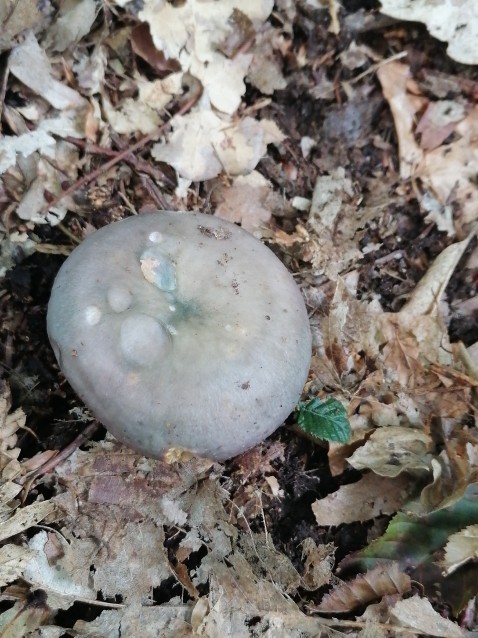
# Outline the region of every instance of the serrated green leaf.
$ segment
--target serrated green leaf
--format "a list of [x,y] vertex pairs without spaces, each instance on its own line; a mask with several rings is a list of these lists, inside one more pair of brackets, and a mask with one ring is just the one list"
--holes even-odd
[[315,398],[307,403],[299,403],[298,408],[297,420],[299,425],[303,431],[319,439],[334,442],[345,443],[351,438],[351,430],[345,407],[336,399],[330,398],[323,402],[319,398]]

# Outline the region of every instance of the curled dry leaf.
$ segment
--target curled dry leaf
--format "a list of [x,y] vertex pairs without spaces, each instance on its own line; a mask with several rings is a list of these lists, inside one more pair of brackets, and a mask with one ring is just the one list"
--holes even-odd
[[356,608],[387,595],[396,594],[403,594],[411,589],[411,578],[401,571],[397,563],[391,562],[382,565],[356,577],[350,581],[339,584],[329,593],[325,595],[319,605],[310,607],[311,611],[325,613],[347,613]]

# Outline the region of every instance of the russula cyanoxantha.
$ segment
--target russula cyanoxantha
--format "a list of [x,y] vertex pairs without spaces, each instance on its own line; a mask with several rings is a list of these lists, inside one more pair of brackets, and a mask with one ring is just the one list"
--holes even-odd
[[157,457],[184,450],[219,460],[230,458],[256,445],[275,430],[296,406],[309,370],[311,343],[309,323],[302,295],[287,269],[266,246],[236,225],[203,213],[161,212],[134,217],[106,226],[87,237],[72,253],[57,274],[48,309],[48,332],[58,363],[73,388],[100,421],[120,440],[145,455]]

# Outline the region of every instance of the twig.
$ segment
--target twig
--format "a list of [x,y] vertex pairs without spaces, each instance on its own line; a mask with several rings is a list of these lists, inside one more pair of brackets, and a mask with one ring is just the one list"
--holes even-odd
[[98,422],[93,421],[69,444],[43,465],[28,476],[23,488],[24,495],[23,499],[24,501],[34,481],[41,476],[52,471],[57,466],[64,461],[79,447],[84,443],[91,438],[99,426]]
[[[166,128],[171,123],[172,115],[169,120],[128,148],[118,153],[111,159],[93,171],[81,178],[43,207],[41,212],[45,214],[54,206],[59,203],[62,199],[74,193],[80,188],[93,181],[120,162],[127,159],[129,155],[137,152],[150,142],[157,138]],[[179,109],[175,115],[182,115],[189,111],[199,98],[201,93],[195,93],[189,97]]]

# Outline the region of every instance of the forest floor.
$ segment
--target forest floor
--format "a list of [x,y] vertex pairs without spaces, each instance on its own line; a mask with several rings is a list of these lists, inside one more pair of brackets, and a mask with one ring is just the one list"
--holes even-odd
[[[478,125],[477,16],[472,0],[456,15],[445,1],[415,0],[416,15],[399,15],[404,2],[292,0],[186,0],[182,1],[10,0],[0,7],[0,211],[0,341],[3,378],[0,399],[0,635],[6,637],[187,637],[444,636],[478,635],[478,489],[478,446],[476,399],[478,383]],[[320,440],[300,430],[295,412],[277,432],[253,450],[222,464],[198,458],[171,463],[142,457],[115,441],[85,408],[60,372],[46,334],[46,310],[55,274],[70,251],[95,229],[129,216],[159,210],[199,210],[237,223],[267,244],[292,272],[305,297],[313,335],[312,365],[301,401],[334,399],[345,407],[352,434],[346,443]]]

